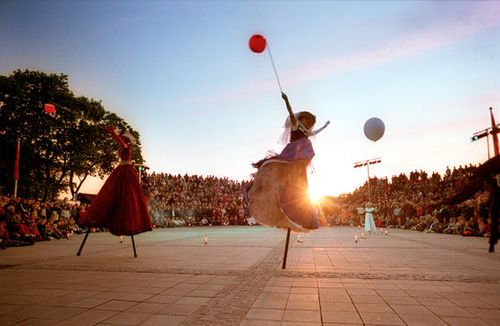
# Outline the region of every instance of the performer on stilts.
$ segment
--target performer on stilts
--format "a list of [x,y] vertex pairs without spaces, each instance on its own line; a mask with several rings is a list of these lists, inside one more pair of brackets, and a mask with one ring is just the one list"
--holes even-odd
[[254,179],[247,190],[250,214],[259,224],[288,230],[283,268],[285,268],[290,231],[301,232],[307,232],[319,228],[318,213],[317,208],[312,205],[308,193],[307,168],[315,154],[309,137],[315,135],[326,127],[329,122],[317,131],[312,130],[317,118],[312,113],[305,111],[294,113],[286,94],[281,93],[289,115],[285,123],[285,131],[281,139],[288,142],[281,153],[267,157],[252,165],[259,170],[254,174]]
[[86,226],[88,230],[77,254],[80,255],[91,228],[107,228],[113,235],[120,236],[131,236],[134,253],[134,257],[137,257],[134,239],[133,235],[152,230],[151,218],[150,218],[146,199],[139,181],[139,177],[132,162],[132,147],[135,143],[135,139],[126,129],[119,132],[114,128],[107,128],[106,131],[110,133],[120,146],[118,153],[121,160],[119,164],[108,178],[92,203],[90,207],[82,217],[80,223],[82,226]]

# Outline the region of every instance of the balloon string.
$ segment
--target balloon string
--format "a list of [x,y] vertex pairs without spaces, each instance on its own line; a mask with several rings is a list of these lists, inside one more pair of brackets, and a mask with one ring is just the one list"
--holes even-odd
[[271,62],[275,75],[280,91],[283,92],[280,81],[278,76],[277,71],[275,67],[274,61],[272,56],[270,47],[268,42],[268,44],[267,45],[269,57],[270,57]]

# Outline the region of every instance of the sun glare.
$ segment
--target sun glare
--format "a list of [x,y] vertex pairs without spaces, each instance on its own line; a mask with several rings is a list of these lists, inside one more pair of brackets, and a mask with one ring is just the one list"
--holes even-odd
[[314,203],[319,203],[321,200],[325,195],[323,184],[320,181],[318,177],[313,177],[309,179],[308,190],[310,200]]
[[318,203],[322,200],[323,196],[324,195],[316,191],[316,189],[309,188],[309,197],[310,201],[314,203]]

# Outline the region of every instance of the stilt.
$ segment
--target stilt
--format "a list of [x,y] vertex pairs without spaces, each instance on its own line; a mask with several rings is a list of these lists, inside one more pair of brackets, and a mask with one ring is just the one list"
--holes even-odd
[[132,245],[133,245],[134,257],[137,258],[136,249],[134,239],[134,237],[135,236],[131,235]]
[[81,256],[80,255],[82,251],[88,236],[90,232],[90,228],[89,228],[85,235],[85,236],[77,253],[77,256]]
[[283,269],[287,268],[286,267],[287,258],[289,243],[290,235],[291,231],[289,227],[287,231],[287,232],[285,248],[283,261],[282,268]]

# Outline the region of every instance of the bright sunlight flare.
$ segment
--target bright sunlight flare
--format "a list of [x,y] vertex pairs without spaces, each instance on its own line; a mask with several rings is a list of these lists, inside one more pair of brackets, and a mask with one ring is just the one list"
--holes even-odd
[[324,196],[328,194],[328,191],[325,184],[321,182],[320,178],[315,174],[314,175],[310,175],[308,179],[309,195],[311,201],[315,203],[319,203]]

